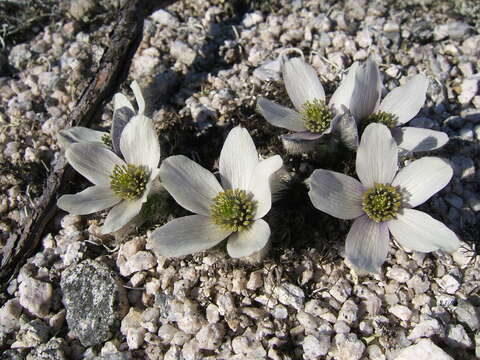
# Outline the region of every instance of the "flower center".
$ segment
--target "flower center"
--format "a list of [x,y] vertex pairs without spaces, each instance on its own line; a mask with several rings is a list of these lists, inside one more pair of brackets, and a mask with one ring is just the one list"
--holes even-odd
[[117,196],[125,200],[134,200],[140,198],[143,194],[146,188],[150,174],[146,167],[133,165],[127,164],[129,165],[115,165],[115,166],[110,177],[110,186],[111,188]]
[[235,189],[229,189],[224,192],[219,193],[213,200],[213,204],[211,207],[211,216],[215,224],[220,226],[233,232],[247,230],[253,222],[257,207],[257,201],[252,200],[252,196],[248,195],[245,190]]
[[390,128],[393,128],[397,126],[398,120],[398,116],[393,114],[382,111],[377,111],[369,116],[364,120],[365,124],[365,126],[371,123],[379,123],[384,125]]
[[398,189],[388,184],[376,184],[374,186],[365,192],[362,197],[362,208],[370,219],[376,222],[381,222],[390,220],[395,218],[401,205],[401,195]]
[[323,100],[315,99],[303,104],[303,108],[301,114],[305,123],[306,128],[311,132],[316,133],[322,133],[328,129],[333,118],[333,112],[331,111]]
[[101,141],[107,146],[111,148],[112,146],[112,139],[110,134],[107,133],[102,136]]

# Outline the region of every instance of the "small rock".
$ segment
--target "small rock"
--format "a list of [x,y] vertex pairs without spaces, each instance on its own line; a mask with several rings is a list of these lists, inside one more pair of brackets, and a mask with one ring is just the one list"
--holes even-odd
[[434,36],[435,40],[441,40],[447,37],[451,39],[460,40],[464,38],[471,28],[468,24],[463,22],[457,21],[453,21],[435,26],[434,31]]
[[126,337],[127,342],[129,350],[134,350],[139,349],[142,345],[144,341],[145,332],[146,332],[144,328],[138,327],[136,328],[132,328],[128,329]]
[[354,301],[349,299],[342,306],[339,312],[337,320],[340,321],[344,321],[346,324],[351,325],[357,321],[357,319],[358,307]]
[[200,330],[196,335],[196,340],[198,341],[198,345],[200,349],[212,350],[216,350],[222,343],[223,338],[225,334],[225,329],[223,324],[215,323],[217,324],[210,324],[203,327]]
[[438,281],[439,286],[448,294],[455,294],[455,292],[459,289],[461,284],[460,283],[456,278],[449,274],[448,274],[444,276]]
[[196,52],[181,40],[176,40],[171,44],[170,48],[170,52],[173,57],[183,64],[190,66],[194,61],[196,57]]
[[475,178],[475,166],[473,160],[469,157],[461,155],[457,156],[453,156],[451,159],[453,164],[454,174],[462,180],[469,181],[473,181]]
[[473,331],[480,329],[480,318],[479,311],[470,303],[463,300],[459,300],[457,307],[455,309],[455,313],[459,322],[466,324],[469,328]]
[[158,24],[166,26],[172,28],[176,28],[179,24],[179,22],[177,18],[165,10],[161,9],[156,11],[151,15],[152,20],[158,23]]
[[156,266],[157,262],[153,254],[147,251],[140,251],[127,258],[121,257],[119,256],[117,263],[120,269],[120,274],[123,276],[128,276],[136,272],[150,269]]
[[462,348],[469,349],[473,347],[473,343],[471,339],[462,325],[459,324],[455,325],[448,325],[446,340],[447,344],[453,347],[458,348]]
[[334,339],[335,349],[333,352],[336,360],[359,360],[361,359],[366,347],[362,341],[358,339],[356,334],[350,334],[346,335],[342,334],[337,334]]
[[70,3],[70,8],[69,10],[70,14],[75,20],[82,21],[88,20],[88,16],[92,14],[95,10],[97,5],[95,1],[91,0],[72,0]]
[[468,104],[478,92],[478,80],[477,76],[472,78],[464,79],[461,85],[461,92],[459,96],[458,97],[459,102],[462,104]]
[[178,329],[171,325],[167,324],[164,324],[159,328],[158,335],[164,345],[169,345],[174,336],[178,331]]
[[409,340],[415,340],[422,337],[431,337],[435,335],[439,335],[442,331],[442,327],[438,320],[434,319],[427,319],[429,320],[424,320],[419,323],[414,328],[410,333],[408,337]]
[[243,335],[233,338],[232,343],[232,348],[235,354],[242,355],[249,359],[263,359],[267,354],[261,342],[256,339],[254,335],[249,328],[243,333]]
[[406,321],[410,320],[410,319],[412,315],[412,311],[407,307],[403,305],[397,304],[398,305],[394,305],[389,308],[389,312],[396,316],[397,317],[401,320]]
[[410,279],[410,275],[409,272],[401,267],[395,265],[387,270],[386,275],[387,277],[397,281],[400,283],[404,283],[408,281]]
[[422,339],[416,344],[408,347],[401,351],[399,355],[394,360],[413,360],[411,359],[420,360],[433,360],[431,359],[440,360],[455,360],[451,357],[429,339]]
[[53,293],[52,284],[29,277],[23,280],[19,288],[19,301],[21,305],[31,313],[39,317],[45,317],[49,311]]
[[49,330],[47,325],[43,321],[39,319],[35,319],[26,324],[22,326],[17,335],[16,340],[11,347],[14,348],[26,348],[35,347],[46,342],[48,338],[49,334]]
[[0,328],[7,333],[20,329],[20,324],[19,319],[22,312],[22,308],[18,300],[19,299],[9,299],[0,309]]
[[249,28],[253,26],[262,22],[263,21],[263,17],[261,13],[259,12],[255,12],[251,13],[247,13],[244,18],[242,22],[245,28]]
[[104,342],[110,339],[114,332],[119,326],[128,309],[128,302],[125,290],[116,275],[105,265],[93,260],[87,260],[68,268],[63,272],[60,285],[63,292],[63,300],[67,313],[66,319],[70,330],[80,341],[85,346],[93,346]]
[[260,271],[256,271],[251,273],[248,281],[246,286],[247,288],[248,289],[254,291],[261,287],[263,284],[263,279],[262,272]]
[[26,360],[67,360],[65,350],[67,346],[64,339],[58,338],[51,338],[46,344],[42,344],[35,348],[27,355]]
[[302,289],[292,284],[288,283],[284,283],[274,288],[279,301],[284,305],[291,306],[299,311],[303,305],[304,299],[304,293]]
[[309,335],[304,338],[302,345],[304,353],[304,359],[316,359],[321,356],[323,356],[327,354],[330,347],[330,335],[320,335],[317,337]]

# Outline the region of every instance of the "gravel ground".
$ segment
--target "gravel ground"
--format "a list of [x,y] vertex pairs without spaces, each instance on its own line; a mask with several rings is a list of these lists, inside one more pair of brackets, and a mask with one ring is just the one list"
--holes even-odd
[[[162,213],[115,236],[98,236],[103,214],[79,217],[59,211],[35,256],[29,259],[0,299],[0,359],[336,359],[340,360],[379,359],[473,359],[480,356],[480,270],[478,263],[480,212],[480,95],[478,91],[480,76],[479,6],[473,1],[408,0],[400,3],[388,0],[235,2],[191,0],[157,11],[145,20],[144,38],[133,60],[128,79],[121,90],[133,100],[128,84],[135,78],[145,91],[149,113],[154,120],[161,140],[162,158],[175,154],[185,154],[212,170],[226,135],[233,125],[241,124],[249,130],[260,152],[265,155],[281,154],[288,171],[296,174],[267,219],[272,229],[272,248],[264,260],[230,260],[222,246],[201,254],[174,259],[156,258],[144,248],[149,231],[184,211],[169,202],[169,214]],[[310,205],[302,181],[319,167],[342,170],[351,166],[351,153],[336,162],[323,152],[300,157],[286,154],[278,138],[282,130],[269,126],[255,111],[256,98],[261,95],[289,104],[279,75],[277,58],[283,48],[298,47],[318,72],[329,96],[351,62],[372,56],[380,64],[386,92],[404,82],[407,76],[422,72],[431,79],[426,105],[410,125],[445,131],[450,137],[449,145],[432,153],[450,160],[456,172],[450,184],[420,208],[446,224],[462,238],[462,247],[452,255],[441,252],[426,254],[406,251],[393,243],[380,275],[355,274],[343,260],[343,246],[349,223],[325,216]],[[88,0],[72,0],[69,16],[42,28],[32,39],[14,46],[7,45],[7,62],[0,74],[0,242],[19,232],[42,193],[45,178],[61,154],[56,137],[91,74],[95,72],[116,12],[113,2],[97,4]],[[112,107],[109,103],[97,128],[107,130],[111,122]],[[88,185],[79,175],[73,187],[78,190]]]

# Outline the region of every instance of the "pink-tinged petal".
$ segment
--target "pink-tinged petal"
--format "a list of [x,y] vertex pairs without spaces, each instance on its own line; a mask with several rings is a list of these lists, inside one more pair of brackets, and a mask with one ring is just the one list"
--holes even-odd
[[147,243],[147,248],[153,251],[156,256],[164,256],[175,257],[188,255],[206,250],[213,247],[229,236],[231,232],[220,227],[214,224],[209,217],[198,215],[193,215],[175,219],[155,230],[151,235]]
[[366,118],[374,112],[380,101],[382,84],[379,70],[375,61],[370,58],[357,69],[355,79],[355,86],[350,104],[350,111],[358,122]]
[[271,233],[269,225],[263,219],[257,219],[252,225],[250,229],[240,232],[233,233],[229,238],[227,242],[227,251],[232,258],[237,258],[249,256],[263,249],[268,242]]
[[131,221],[135,216],[139,214],[143,203],[141,199],[137,200],[131,201],[123,201],[118,204],[112,208],[109,212],[101,229],[101,234],[108,234],[119,230]]
[[84,190],[76,194],[69,194],[61,196],[57,202],[57,206],[63,210],[75,215],[81,215],[90,214],[113,206],[122,200],[117,197],[108,185],[95,185]]
[[248,186],[254,170],[258,162],[258,154],[252,139],[247,130],[238,126],[231,130],[226,139],[220,154],[219,165],[219,169],[221,177],[221,181],[224,188],[241,189],[248,190]]
[[302,111],[305,102],[317,99],[320,100],[325,100],[325,93],[323,88],[313,67],[306,63],[302,58],[296,57],[285,61],[282,68],[283,78],[287,92],[293,104],[298,111]]
[[390,130],[384,125],[376,123],[372,123],[366,127],[363,133],[357,153],[356,162],[356,172],[363,185],[368,188],[373,187],[375,183],[388,184],[393,180],[398,168],[398,151],[396,143],[391,134]]
[[270,211],[272,200],[270,184],[270,177],[283,166],[283,161],[278,154],[267,159],[260,161],[255,168],[249,184],[249,192],[253,194],[253,198],[257,203],[257,208],[254,219],[259,219],[266,215]]
[[313,172],[310,178],[310,187],[309,196],[314,206],[319,210],[327,213],[332,216],[342,219],[354,219],[364,214],[361,203],[364,189],[361,183],[353,178],[346,175],[328,170],[318,169]]
[[448,142],[449,138],[447,134],[443,132],[428,129],[412,127],[401,127],[392,129],[392,133],[397,143],[399,148],[402,152],[409,153],[424,151],[429,151],[437,149],[443,146]]
[[129,164],[138,165],[142,165],[152,169],[157,168],[160,158],[160,147],[158,137],[153,125],[153,121],[149,118],[142,115],[137,115],[130,120],[123,130],[120,140],[120,148],[125,160]]
[[371,220],[365,214],[355,220],[347,236],[345,252],[348,260],[357,267],[370,272],[377,273],[379,269],[385,261],[388,254],[389,244],[389,237],[388,228],[386,223],[377,223]]
[[398,125],[402,125],[412,119],[418,113],[425,103],[427,90],[429,83],[428,78],[421,74],[418,74],[407,80],[406,84],[392,90],[381,102],[377,110],[386,112],[398,116]]
[[210,214],[210,208],[213,202],[213,198],[223,190],[215,177],[212,173],[188,158],[182,155],[172,156],[164,160],[161,165],[159,175],[162,183],[165,188],[175,200],[176,202],[189,211],[207,216]]
[[403,246],[412,250],[424,252],[430,252],[439,249],[449,252],[452,252],[458,249],[460,243],[457,235],[441,222],[433,218],[424,212],[412,209],[403,209],[403,211],[397,215],[396,219],[387,222],[390,231],[395,239]]
[[425,157],[414,161],[399,171],[391,185],[400,187],[403,194],[402,206],[415,207],[423,203],[446,186],[453,176],[453,170],[450,164],[446,161],[440,158],[434,157]]
[[277,104],[271,101],[264,98],[259,98],[257,102],[257,107],[260,112],[267,121],[269,123],[272,125],[283,128],[293,131],[302,131],[306,130],[305,124],[302,118],[302,115],[294,110],[288,108]]
[[72,167],[91,182],[97,185],[110,185],[110,176],[115,165],[123,166],[126,163],[117,156],[117,155],[102,145],[95,143],[77,143],[71,145],[66,152],[66,158]]

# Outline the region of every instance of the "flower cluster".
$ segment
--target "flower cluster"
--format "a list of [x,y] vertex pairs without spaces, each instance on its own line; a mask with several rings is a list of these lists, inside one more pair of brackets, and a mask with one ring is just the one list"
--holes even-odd
[[[354,63],[328,102],[323,88],[313,68],[300,57],[289,58],[282,54],[282,73],[286,89],[295,110],[260,97],[257,102],[258,110],[270,124],[292,131],[281,137],[286,150],[296,152],[311,152],[319,143],[342,142],[356,154],[356,172],[359,180],[338,172],[322,169],[315,170],[308,179],[309,199],[317,209],[340,219],[354,220],[346,239],[346,257],[355,267],[377,273],[387,256],[391,234],[396,241],[408,249],[425,252],[436,250],[454,251],[460,245],[457,236],[442,223],[423,212],[414,209],[447,185],[454,174],[448,161],[435,157],[422,157],[399,169],[404,156],[410,153],[437,149],[448,141],[448,136],[440,131],[403,126],[417,114],[425,102],[428,80],[424,75],[416,75],[381,99],[382,87],[378,65],[370,58],[364,64]],[[139,87],[134,81],[131,86],[138,105],[137,112],[123,94],[115,94],[112,126],[110,134],[78,127],[60,132],[59,141],[65,147],[67,162],[95,185],[77,194],[62,196],[58,201],[58,207],[75,214],[87,214],[111,208],[102,228],[103,234],[120,230],[140,212],[156,183],[170,194],[177,203],[194,214],[174,219],[153,231],[147,245],[157,256],[183,256],[212,248],[226,239],[227,253],[234,258],[250,256],[264,250],[269,241],[271,230],[265,218],[272,206],[273,183],[284,163],[278,154],[262,160],[248,131],[240,127],[233,128],[227,136],[219,157],[219,171],[216,175],[184,155],[173,155],[160,162],[160,146],[151,119],[144,114],[145,103]]]

